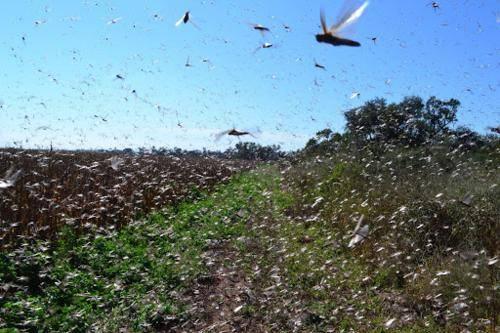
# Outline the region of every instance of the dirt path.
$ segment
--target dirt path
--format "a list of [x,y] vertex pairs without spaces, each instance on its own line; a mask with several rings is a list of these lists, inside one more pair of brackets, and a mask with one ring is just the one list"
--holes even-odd
[[255,322],[255,318],[248,312],[248,308],[254,306],[256,301],[250,280],[246,277],[238,259],[239,252],[226,242],[214,246],[203,254],[203,259],[206,266],[210,268],[209,274],[198,278],[194,285],[182,298],[183,303],[191,305],[187,314],[189,320],[174,328],[173,332],[262,332],[266,331]]

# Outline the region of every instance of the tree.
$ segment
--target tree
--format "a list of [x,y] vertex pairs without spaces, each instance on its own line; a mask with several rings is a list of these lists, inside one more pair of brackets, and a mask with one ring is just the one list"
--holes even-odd
[[345,113],[347,133],[357,142],[363,144],[370,142],[376,142],[383,143],[388,142],[415,146],[440,137],[450,132],[449,125],[456,121],[456,115],[460,102],[455,99],[444,101],[434,97],[429,98],[425,104],[420,97],[411,96],[404,98],[402,102],[387,104],[386,100],[382,98],[375,99],[367,102],[361,107],[350,110]]
[[426,103],[424,117],[429,127],[429,132],[434,135],[438,135],[447,133],[449,129],[449,125],[453,123],[457,120],[456,116],[459,105],[460,107],[460,103],[457,99],[452,99],[445,101],[440,100],[433,96]]
[[334,132],[331,129],[327,128],[316,133],[315,137],[308,140],[306,144],[305,149],[308,153],[317,154],[323,153],[325,152],[334,150],[339,144],[342,141],[343,137],[340,133]]
[[239,159],[252,160],[261,160],[263,161],[276,160],[285,155],[280,149],[280,146],[275,145],[269,146],[264,146],[257,144],[253,142],[240,142],[236,144],[235,148],[228,151],[227,152],[231,157]]

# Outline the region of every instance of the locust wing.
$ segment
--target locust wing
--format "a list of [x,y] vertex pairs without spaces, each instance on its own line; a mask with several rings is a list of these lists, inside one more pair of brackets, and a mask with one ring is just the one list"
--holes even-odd
[[320,16],[321,26],[324,34],[328,34],[329,32],[329,30],[327,26],[325,16],[324,11],[322,8],[320,11]]
[[370,2],[366,1],[362,5],[358,6],[352,6],[347,10],[345,12],[340,18],[339,21],[330,28],[330,32],[333,34],[337,34],[358,20],[362,15],[366,9]]
[[217,133],[213,136],[215,136],[215,141],[218,142],[222,137],[226,135],[230,132],[231,132],[231,130],[227,130],[219,133]]

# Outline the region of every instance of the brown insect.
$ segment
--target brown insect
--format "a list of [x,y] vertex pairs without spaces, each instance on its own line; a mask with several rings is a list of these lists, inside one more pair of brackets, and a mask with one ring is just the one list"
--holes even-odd
[[215,135],[216,141],[220,140],[221,137],[225,135],[235,136],[239,138],[240,137],[245,135],[249,135],[255,138],[255,136],[251,133],[247,131],[239,131],[234,128],[229,130],[221,132]]
[[347,46],[358,47],[362,45],[359,42],[352,40],[340,37],[339,32],[359,19],[370,2],[366,1],[361,6],[356,9],[348,11],[342,16],[338,23],[335,24],[330,28],[327,27],[325,16],[323,10],[320,11],[320,18],[322,30],[322,33],[316,35],[316,40],[321,43],[326,43],[335,46]]

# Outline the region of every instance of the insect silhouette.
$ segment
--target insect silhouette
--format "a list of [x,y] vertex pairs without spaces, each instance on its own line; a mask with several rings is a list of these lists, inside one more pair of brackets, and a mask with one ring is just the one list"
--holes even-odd
[[259,31],[263,37],[265,33],[269,33],[270,31],[271,30],[267,27],[260,24],[251,24],[252,28],[257,31]]
[[440,6],[438,2],[434,1],[428,4],[435,10],[440,9]]
[[192,24],[195,28],[199,29],[199,27],[191,20],[190,11],[186,11],[183,15],[175,24],[176,27],[180,26],[182,24],[187,24],[188,22]]
[[350,95],[350,99],[352,99],[359,98],[361,94],[358,92],[354,92]]
[[326,67],[323,65],[319,63],[315,60],[314,59],[315,65],[315,67],[321,69],[326,70]]
[[358,47],[362,45],[359,42],[341,37],[339,33],[348,26],[352,24],[359,19],[370,2],[366,1],[359,7],[355,9],[349,10],[343,15],[338,22],[334,24],[329,29],[327,26],[325,16],[323,10],[320,11],[320,22],[321,20],[322,33],[316,35],[316,40],[320,43],[324,43],[329,44],[335,46],[345,46]]
[[255,136],[251,133],[247,131],[239,131],[234,128],[232,129],[218,133],[215,135],[215,139],[216,141],[220,140],[221,137],[225,135],[234,136],[238,137],[238,138],[242,136],[249,135],[255,138]]
[[255,26],[254,24],[254,29],[259,31],[263,31],[270,32],[270,29],[260,24],[256,24]]
[[175,23],[175,26],[178,26],[182,24],[182,23],[186,24],[189,21],[190,17],[190,11],[186,11],[182,17]]

